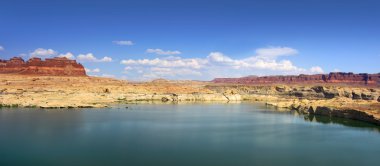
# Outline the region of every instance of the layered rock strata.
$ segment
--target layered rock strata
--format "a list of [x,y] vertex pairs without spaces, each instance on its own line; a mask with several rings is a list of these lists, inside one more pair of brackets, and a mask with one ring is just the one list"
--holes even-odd
[[46,58],[44,61],[40,58],[32,58],[26,61],[19,57],[15,57],[8,60],[0,60],[0,74],[11,74],[34,75],[39,75],[62,76],[86,76],[85,68],[80,64],[73,60],[68,59],[64,57]]
[[208,89],[221,93],[224,92],[230,92],[236,94],[240,94],[243,100],[255,101],[259,101],[278,108],[284,108],[297,111],[304,114],[329,116],[332,117],[338,117],[364,121],[380,125],[380,102],[378,99],[380,96],[380,88],[372,88],[365,86],[331,85],[310,85],[306,84],[302,85],[220,85],[215,84],[213,85],[207,85]]
[[334,83],[355,84],[378,85],[380,85],[380,73],[376,74],[370,74],[364,73],[356,74],[349,72],[350,73],[338,72],[333,72],[328,74],[306,75],[301,75],[295,76],[291,75],[287,76],[264,76],[262,77],[252,76],[237,78],[217,78],[211,81],[217,83],[223,83],[244,84],[278,84],[301,83]]
[[272,84],[265,85],[227,84],[218,84],[206,82],[188,81],[170,81],[164,80],[149,82],[134,83],[121,80],[93,77],[51,76],[44,76],[0,74],[0,107],[11,107],[15,106],[26,107],[57,108],[98,107],[105,107],[110,106],[115,103],[144,102],[164,102],[169,103],[202,101],[203,102],[237,102],[245,100],[250,101],[259,101],[275,107],[291,109],[305,114],[347,118],[364,121],[380,125],[380,88],[376,87],[363,85],[357,86],[351,85],[329,84],[288,84],[284,85]]

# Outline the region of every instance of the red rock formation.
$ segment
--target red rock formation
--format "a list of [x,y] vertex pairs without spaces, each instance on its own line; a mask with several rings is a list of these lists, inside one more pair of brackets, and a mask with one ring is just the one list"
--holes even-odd
[[253,76],[237,78],[217,78],[211,81],[217,83],[225,83],[246,84],[266,84],[285,83],[283,84],[292,83],[336,83],[359,84],[365,84],[380,85],[380,74],[372,74],[362,73],[358,74],[350,73],[337,72],[333,72],[328,74],[304,75],[303,74],[296,76],[292,75],[288,76],[267,76],[261,77]]
[[377,85],[380,85],[380,73],[376,73],[378,74],[370,74],[369,76],[369,80],[375,82],[373,83],[377,83]]
[[46,58],[45,60],[41,60],[41,58],[32,58],[25,62],[22,58],[18,57],[14,57],[9,60],[0,60],[0,74],[16,74],[37,75],[41,75],[64,76],[87,76],[83,65],[79,64],[74,60],[71,60],[64,57]]

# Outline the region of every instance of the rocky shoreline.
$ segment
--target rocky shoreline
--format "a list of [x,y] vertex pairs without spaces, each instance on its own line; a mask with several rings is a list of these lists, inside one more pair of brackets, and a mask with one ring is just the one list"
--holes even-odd
[[265,104],[279,108],[285,108],[289,110],[294,110],[302,114],[319,115],[344,118],[363,121],[375,124],[380,125],[380,92],[378,87],[357,86],[339,85],[294,85],[290,86],[286,85],[255,85],[247,86],[248,85],[233,86],[225,86],[212,86],[217,91],[225,91],[227,87],[228,91],[242,95],[242,100],[257,101],[264,102]]
[[295,110],[300,113],[314,115],[321,115],[333,117],[339,117],[363,121],[375,124],[380,125],[380,88],[376,86],[361,86],[330,84],[303,84],[281,85],[272,84],[268,85],[250,85],[222,84],[209,82],[187,81],[174,81],[158,80],[150,82],[130,82],[114,79],[82,76],[78,77],[34,76],[25,76],[5,74],[1,74],[0,81],[0,107],[27,107],[50,108],[92,108],[107,107],[116,103],[124,103],[140,101],[175,102],[233,102],[246,101],[263,102],[274,107]]

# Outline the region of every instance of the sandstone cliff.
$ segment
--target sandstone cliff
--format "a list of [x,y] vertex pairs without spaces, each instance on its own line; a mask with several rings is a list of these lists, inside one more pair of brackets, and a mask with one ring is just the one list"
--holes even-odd
[[217,83],[223,83],[244,84],[277,84],[300,83],[334,83],[355,84],[378,85],[380,85],[380,73],[376,74],[370,74],[364,73],[356,74],[349,72],[350,73],[337,72],[333,72],[328,74],[306,75],[301,74],[297,76],[292,75],[286,76],[265,76],[261,77],[253,76],[237,78],[217,78],[211,81]]
[[202,101],[225,102],[237,102],[245,100],[250,101],[260,101],[281,108],[287,108],[296,110],[302,113],[341,117],[359,120],[374,123],[380,125],[380,87],[359,85],[325,84],[316,85],[310,84],[300,84],[280,85],[276,84],[260,85],[215,84],[210,82],[182,81],[158,80],[151,82],[134,83],[121,80],[93,77],[53,76],[48,76],[0,74],[0,107],[11,107],[15,106],[28,107],[57,108],[88,107],[105,107],[112,104],[122,102],[165,102],[169,103]]
[[25,62],[22,58],[18,57],[14,57],[9,60],[0,60],[0,74],[14,74],[35,75],[39,75],[62,76],[87,76],[83,65],[79,64],[74,60],[71,60],[64,57],[46,58],[45,60],[41,60],[41,58],[32,58]]
[[380,88],[364,86],[340,85],[331,84],[317,85],[238,85],[214,84],[210,84],[205,87],[217,93],[240,94],[242,100],[257,101],[263,102],[270,106],[274,106],[278,108],[285,108],[298,111],[299,112],[305,114],[321,115],[333,117],[339,117],[364,121],[380,125]]

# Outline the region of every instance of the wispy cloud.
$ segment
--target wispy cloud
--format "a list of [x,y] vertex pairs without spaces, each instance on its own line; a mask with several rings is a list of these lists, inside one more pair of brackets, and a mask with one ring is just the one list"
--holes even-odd
[[147,53],[153,53],[159,55],[177,55],[181,54],[181,52],[176,50],[175,51],[171,51],[169,50],[165,51],[161,49],[150,49],[152,48],[146,50]]
[[321,67],[317,66],[312,67],[310,68],[310,72],[313,73],[319,74],[324,73],[324,71]]
[[135,44],[131,41],[129,40],[120,40],[118,41],[114,41],[112,42],[117,45],[130,46]]
[[0,45],[0,51],[2,51],[6,49],[4,47]]
[[277,57],[284,56],[289,56],[298,54],[298,50],[294,49],[295,48],[285,47],[269,47],[267,48],[260,48],[256,50],[256,56],[257,58],[268,59],[276,59]]
[[95,62],[112,62],[112,58],[107,56],[104,57],[100,59],[96,58],[92,53],[88,53],[86,54],[80,54],[77,56],[77,60],[80,61]]

